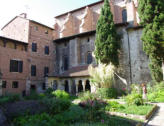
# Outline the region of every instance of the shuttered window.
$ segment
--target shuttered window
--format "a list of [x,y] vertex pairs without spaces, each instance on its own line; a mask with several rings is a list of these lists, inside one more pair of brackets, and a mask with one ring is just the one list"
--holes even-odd
[[22,73],[23,71],[23,61],[11,60],[10,61],[10,72],[18,72]]
[[32,43],[32,52],[37,52],[37,44],[36,43]]
[[12,86],[12,88],[18,88],[18,86],[19,86],[17,81],[13,81]]
[[48,67],[44,67],[44,76],[48,75],[49,71],[49,68]]
[[36,76],[36,65],[31,65],[31,76]]
[[48,55],[49,55],[49,46],[45,46],[45,54]]
[[123,9],[122,14],[122,19],[123,23],[127,22],[127,10],[125,9]]

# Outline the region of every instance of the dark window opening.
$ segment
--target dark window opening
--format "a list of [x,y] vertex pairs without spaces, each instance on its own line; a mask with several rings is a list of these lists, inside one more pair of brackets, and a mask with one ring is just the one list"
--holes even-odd
[[10,61],[10,72],[18,72],[22,73],[23,71],[23,61],[11,60]]
[[65,82],[65,91],[69,93],[69,85],[67,79]]
[[47,76],[49,72],[49,68],[48,67],[44,67],[44,76]]
[[48,34],[48,30],[45,30],[45,34]]
[[69,66],[68,61],[68,57],[66,55],[64,58],[64,69],[65,71],[68,70],[68,64]]
[[46,84],[44,82],[42,85],[42,89],[45,90],[46,88]]
[[37,52],[37,44],[36,43],[32,43],[32,52]]
[[36,76],[36,67],[37,66],[33,65],[31,67],[31,76]]
[[122,19],[123,23],[127,22],[127,10],[125,9],[123,9],[122,14]]
[[67,47],[67,43],[65,41],[64,46]]
[[89,39],[88,37],[87,42],[90,42],[90,38]]
[[26,91],[24,89],[22,92],[22,96],[25,97],[26,95]]
[[82,81],[80,79],[78,86],[78,92],[82,92],[83,90]]
[[6,81],[2,81],[2,88],[6,88],[7,82]]
[[49,46],[45,46],[45,54],[48,55],[49,55]]
[[13,81],[12,86],[12,88],[18,88],[18,82],[17,81]]
[[92,56],[91,52],[88,52],[87,55],[87,64],[91,64],[92,62]]
[[58,85],[56,80],[54,80],[53,84],[54,82],[53,86],[53,89],[56,90],[58,89]]
[[87,91],[91,91],[90,81],[88,80],[86,81],[85,90]]

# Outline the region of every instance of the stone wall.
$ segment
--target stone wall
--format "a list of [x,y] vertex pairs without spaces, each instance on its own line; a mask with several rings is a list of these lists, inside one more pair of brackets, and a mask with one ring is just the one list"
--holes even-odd
[[[148,82],[151,80],[150,73],[148,66],[148,58],[144,52],[143,53],[141,37],[142,33],[142,29],[140,28],[129,28],[128,30],[126,26],[121,26],[117,28],[118,35],[119,33],[121,37],[121,47],[119,59],[120,59],[120,65],[117,71],[118,76],[116,76],[116,85],[119,89],[120,88],[124,87],[133,83],[139,84],[143,82]],[[59,66],[59,73],[63,73],[64,71],[60,68],[62,68],[63,60],[62,61],[63,52],[69,54],[69,69],[73,67],[84,65],[87,65],[86,59],[86,55],[88,51],[93,53],[94,49],[95,34],[91,35],[86,35],[82,37],[76,37],[67,41],[61,41],[55,44],[58,51],[57,55],[58,59],[56,59],[57,62]],[[66,48],[64,43],[68,43],[68,47]],[[92,63],[92,64],[96,64],[95,59],[94,59]],[[125,83],[122,79],[126,79],[126,83]]]

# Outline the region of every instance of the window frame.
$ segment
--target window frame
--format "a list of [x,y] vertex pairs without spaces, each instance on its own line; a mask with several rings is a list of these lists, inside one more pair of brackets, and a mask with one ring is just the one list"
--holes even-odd
[[37,52],[37,44],[38,43],[32,42],[32,49],[31,47],[32,52]]
[[49,55],[49,46],[45,46],[45,55]]
[[17,72],[22,73],[23,71],[23,61],[22,60],[10,59],[10,72]]
[[35,77],[37,73],[36,66],[37,65],[31,65],[31,76]]
[[7,86],[7,81],[2,81],[2,88],[6,88]]
[[[19,88],[19,82],[17,81],[13,81],[12,84],[12,88]],[[14,85],[15,84],[17,85]]]

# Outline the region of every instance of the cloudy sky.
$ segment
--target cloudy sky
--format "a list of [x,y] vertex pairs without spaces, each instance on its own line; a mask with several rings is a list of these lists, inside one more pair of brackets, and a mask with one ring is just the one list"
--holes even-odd
[[54,17],[65,12],[81,7],[101,0],[0,0],[0,29],[9,21],[17,15],[21,14],[22,13],[27,13],[27,18],[32,19],[39,22],[47,25],[51,27],[53,26],[54,21]]

